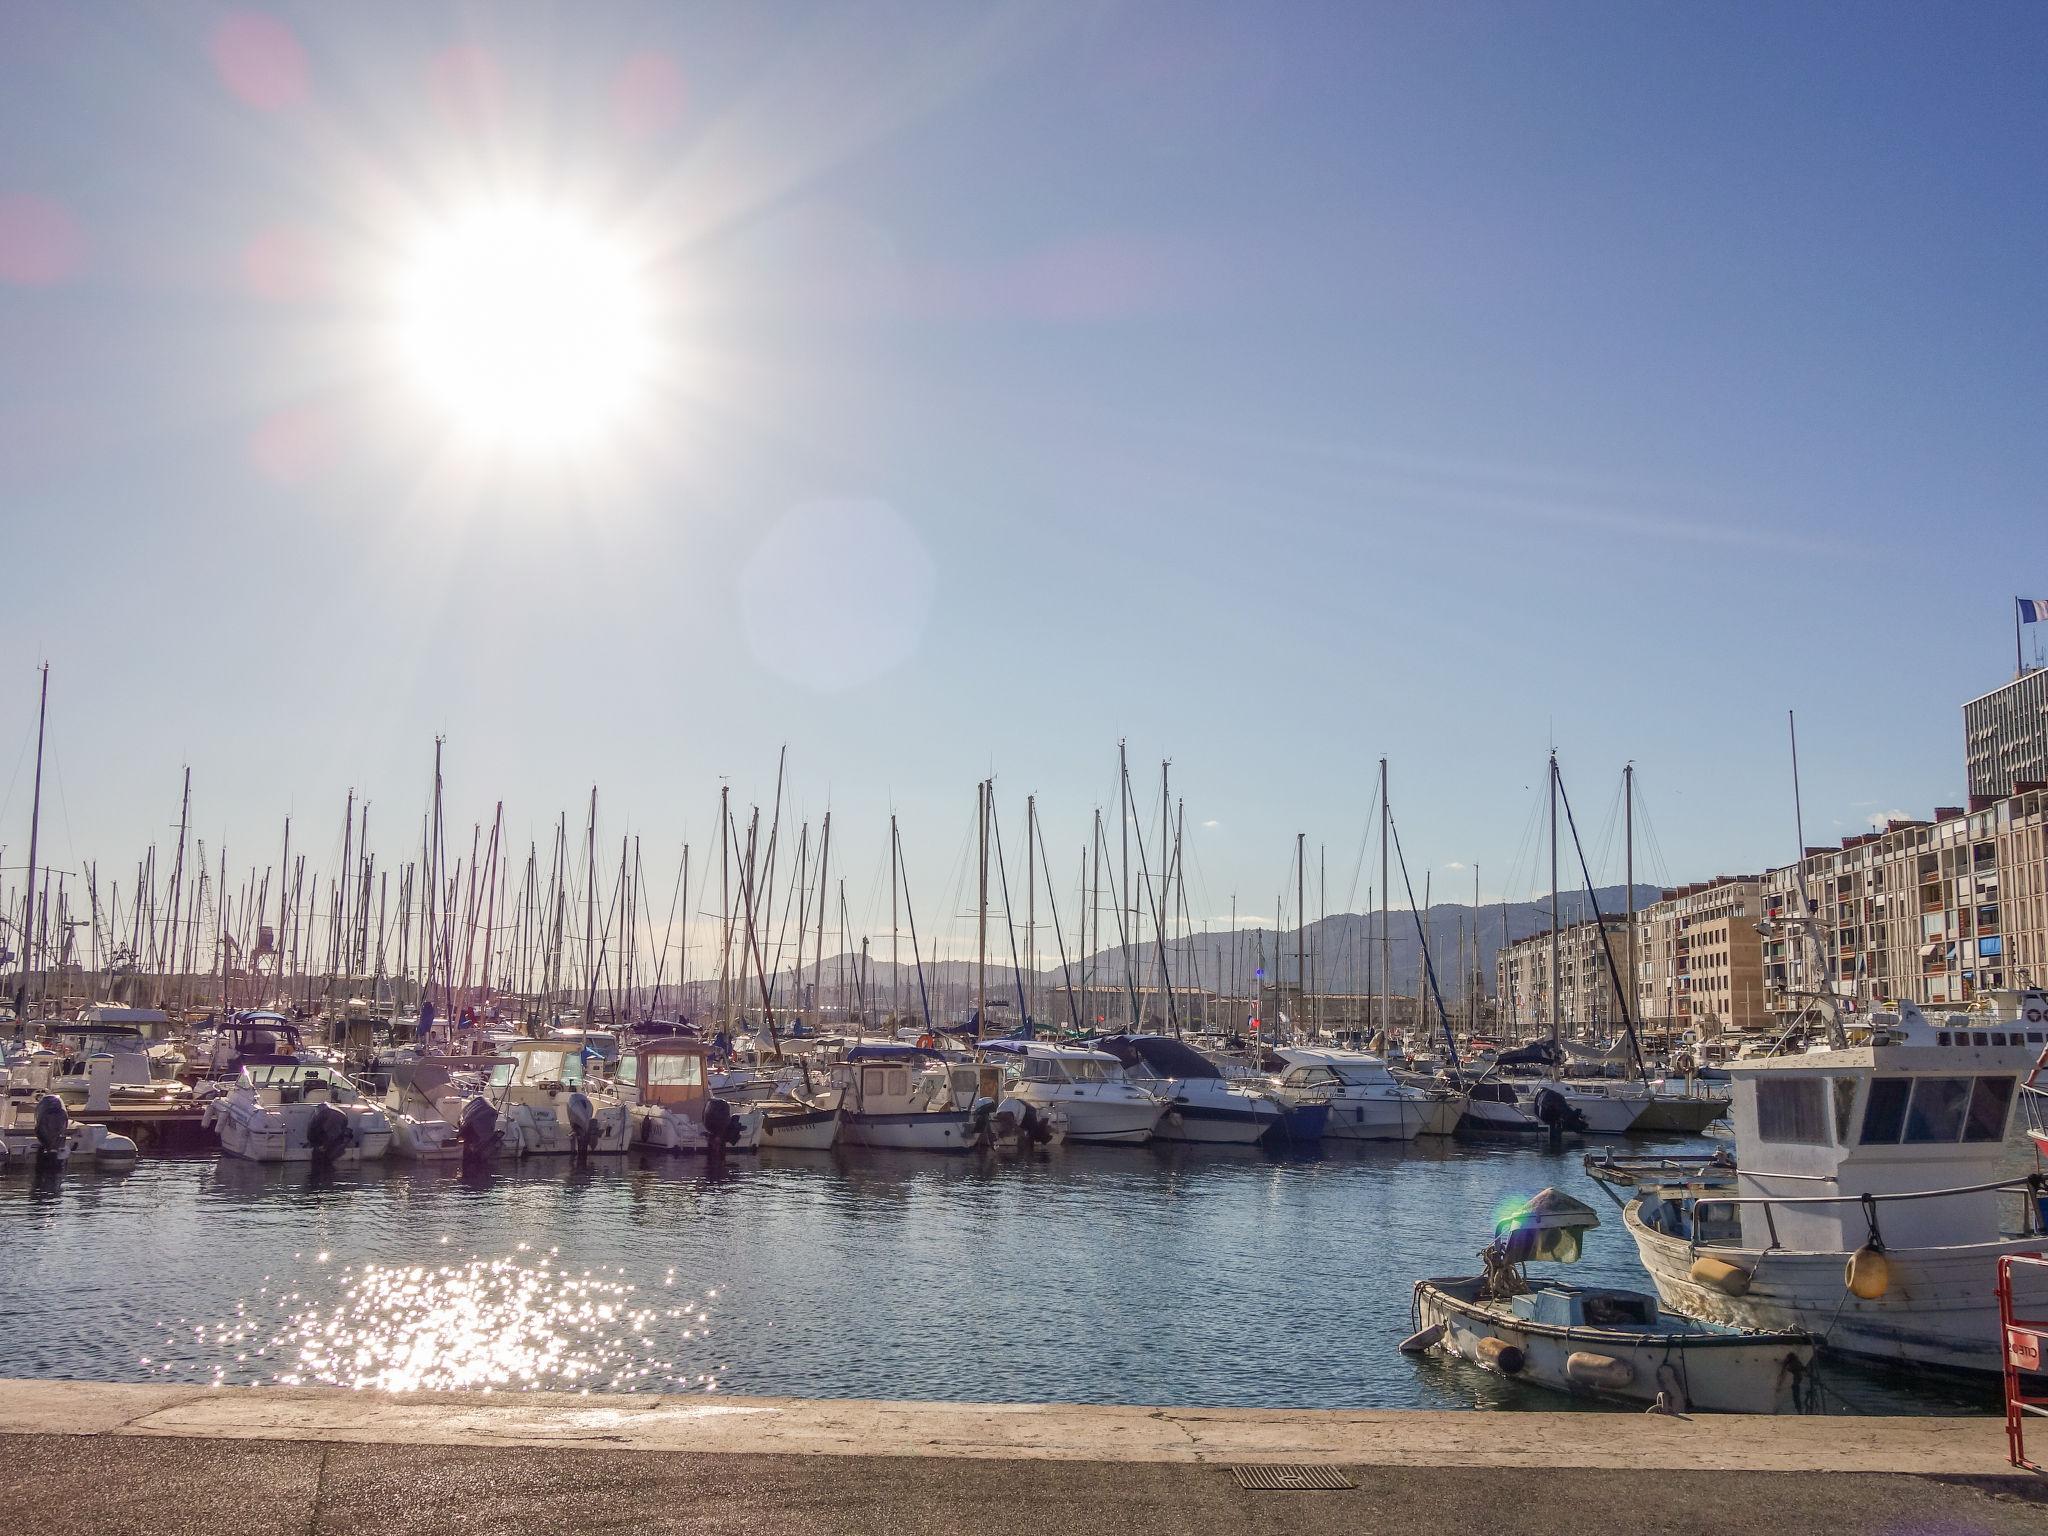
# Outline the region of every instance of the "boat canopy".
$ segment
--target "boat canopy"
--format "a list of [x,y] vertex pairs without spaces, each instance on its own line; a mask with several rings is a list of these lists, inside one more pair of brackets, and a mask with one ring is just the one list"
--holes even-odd
[[1555,1046],[1548,1040],[1540,1040],[1527,1045],[1499,1052],[1494,1059],[1495,1067],[1505,1067],[1531,1065],[1542,1066],[1554,1066],[1558,1064],[1559,1054]]
[[1149,1035],[1122,1035],[1106,1037],[1096,1042],[1102,1049],[1115,1056],[1127,1068],[1142,1061],[1157,1077],[1185,1079],[1220,1079],[1223,1075],[1214,1062],[1184,1042],[1167,1036]]
[[919,1059],[943,1060],[942,1055],[935,1050],[910,1044],[869,1042],[857,1045],[848,1052],[846,1058],[847,1062],[878,1061],[903,1062]]
[[986,1051],[999,1051],[1025,1058],[1048,1058],[1075,1061],[1091,1060],[1121,1066],[1119,1058],[1108,1051],[1079,1046],[1060,1046],[1027,1039],[1003,1039],[981,1041],[981,1048]]

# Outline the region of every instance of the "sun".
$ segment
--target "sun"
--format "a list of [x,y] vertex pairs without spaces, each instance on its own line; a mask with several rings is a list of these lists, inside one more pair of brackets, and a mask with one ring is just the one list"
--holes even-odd
[[522,452],[584,447],[628,425],[649,391],[655,364],[653,330],[640,268],[623,243],[573,211],[533,204],[503,204],[470,209],[424,229],[399,271],[396,324],[398,344],[407,372],[424,397],[446,414],[461,434],[493,449]]

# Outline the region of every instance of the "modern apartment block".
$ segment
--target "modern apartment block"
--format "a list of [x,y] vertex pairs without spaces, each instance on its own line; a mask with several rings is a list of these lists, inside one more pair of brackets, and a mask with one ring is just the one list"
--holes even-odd
[[1798,911],[1801,878],[1820,922],[1825,972],[1815,977],[1804,944],[1781,932],[1763,945],[1764,984],[1773,1009],[1796,1007],[1784,992],[1828,987],[1862,1005],[1904,1000],[1924,1005],[1956,1005],[1990,990],[2048,982],[2048,857],[2044,857],[2044,822],[2048,822],[2048,789],[2032,787],[2002,798],[1973,798],[1969,808],[1940,808],[1931,822],[1893,821],[1882,831],[1846,839],[1840,848],[1809,848],[1803,864],[1771,871],[1762,896],[1767,916]]
[[[1565,927],[1558,931],[1559,967],[1558,1003],[1564,1026],[1619,1025],[1623,1015],[1613,977],[1627,975],[1628,919],[1619,915]],[[1500,949],[1496,959],[1496,992],[1504,1025],[1525,1036],[1532,1026],[1547,1026],[1551,1016],[1550,934],[1547,930]]]
[[1759,1029],[1771,1023],[1764,977],[1764,943],[1755,926],[1763,913],[1766,876],[1725,876],[1663,892],[1659,900],[1637,911],[1635,1002],[1637,1018],[1652,1027],[1679,1031],[1696,1027],[1706,1039],[1725,1031]]
[[2048,783],[2048,668],[2037,668],[2023,672],[2011,681],[1963,705],[1968,792],[1973,799],[2002,798]]

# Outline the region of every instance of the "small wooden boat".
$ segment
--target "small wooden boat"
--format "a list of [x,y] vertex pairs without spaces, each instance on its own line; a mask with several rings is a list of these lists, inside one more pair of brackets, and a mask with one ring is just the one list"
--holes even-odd
[[1530,1260],[1576,1261],[1583,1232],[1600,1224],[1590,1206],[1547,1189],[1501,1219],[1480,1276],[1422,1280],[1415,1285],[1414,1312],[1419,1331],[1401,1346],[1409,1353],[1435,1349],[1516,1380],[1577,1396],[1659,1407],[1672,1412],[1789,1412],[1818,1406],[1812,1367],[1817,1341],[1804,1331],[1754,1332],[1663,1314],[1655,1295],[1623,1289],[1529,1280],[1525,1266]]

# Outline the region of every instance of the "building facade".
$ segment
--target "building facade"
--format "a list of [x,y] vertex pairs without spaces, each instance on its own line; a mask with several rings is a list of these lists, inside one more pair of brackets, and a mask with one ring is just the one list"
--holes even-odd
[[1968,792],[1972,798],[2003,798],[2048,781],[2048,668],[2037,668],[2022,673],[2010,682],[1963,705]]
[[1771,1023],[1763,972],[1763,940],[1756,926],[1763,910],[1766,876],[1725,876],[1663,892],[1659,900],[1637,911],[1635,1001],[1636,1017],[1650,1027],[1679,1031],[1698,1028],[1703,1038],[1715,1038],[1723,1032],[1762,1029]]
[[[1566,927],[1558,931],[1558,1012],[1565,1027],[1619,1025],[1624,1018],[1614,977],[1628,975],[1628,921],[1623,915]],[[1547,1026],[1552,1016],[1551,937],[1548,929],[1500,949],[1496,958],[1496,996],[1504,1029],[1519,1036]]]
[[1932,821],[1893,821],[1883,831],[1845,839],[1840,848],[1809,848],[1803,864],[1774,870],[1766,879],[1762,902],[1769,918],[1799,911],[1801,890],[1819,922],[1822,974],[1814,976],[1810,950],[1792,934],[1777,932],[1763,944],[1764,985],[1774,1011],[1797,1009],[1788,992],[1828,988],[1864,1007],[1902,1000],[1924,1005],[1958,1005],[1986,991],[2048,983],[2048,856],[2044,856],[2044,821],[2048,821],[2048,789],[2032,788],[2001,798],[1973,799],[1970,807],[1938,809]]

